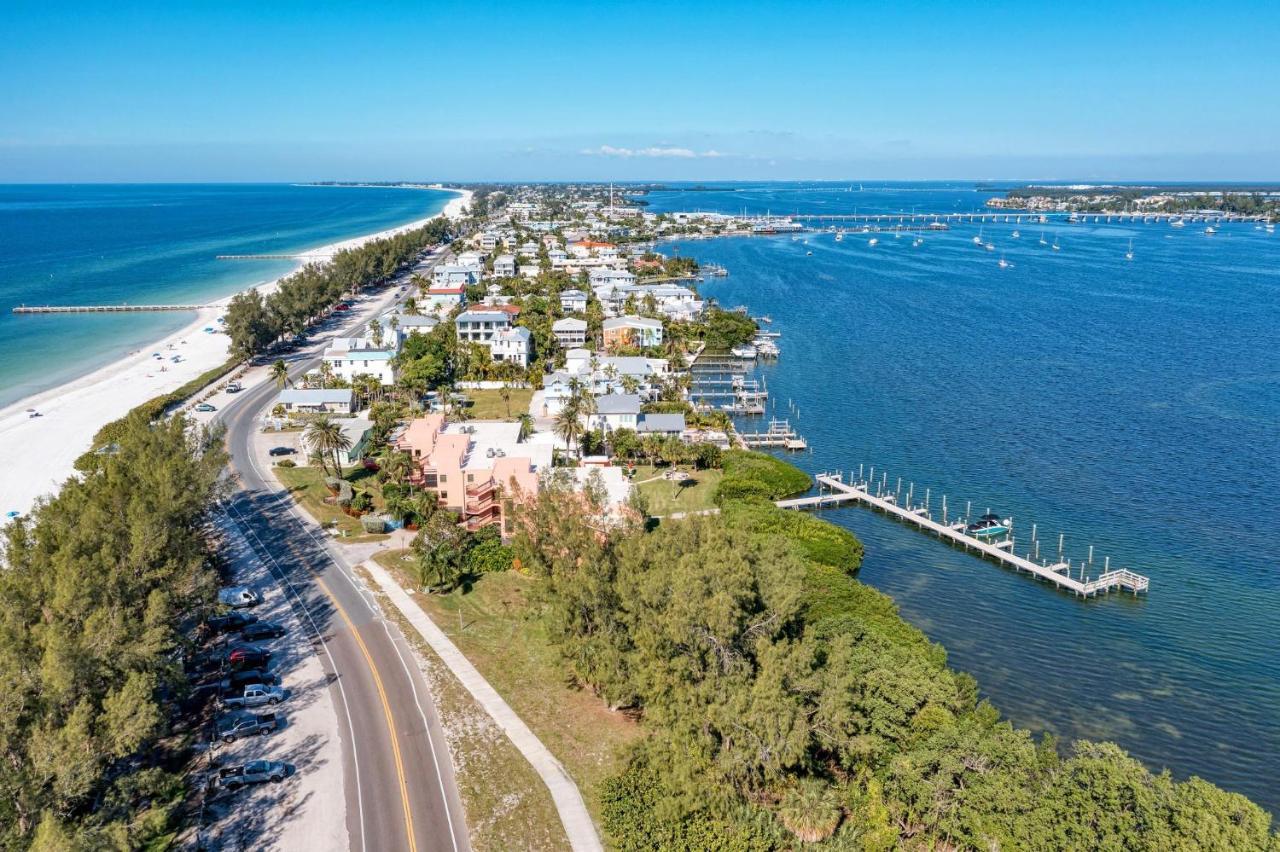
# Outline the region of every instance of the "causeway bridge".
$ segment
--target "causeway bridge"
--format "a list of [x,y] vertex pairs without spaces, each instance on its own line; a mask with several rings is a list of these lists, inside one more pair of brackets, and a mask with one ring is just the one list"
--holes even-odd
[[913,228],[941,227],[955,223],[977,223],[1046,224],[1063,222],[1080,224],[1089,223],[1104,223],[1147,224],[1178,221],[1186,223],[1198,222],[1205,223],[1242,222],[1270,223],[1271,219],[1265,215],[1249,215],[1230,213],[1154,213],[1150,212],[1088,213],[1074,213],[1054,211],[1041,212],[1009,209],[995,211],[956,213],[811,214],[797,213],[784,217],[793,221],[823,224],[894,225]]

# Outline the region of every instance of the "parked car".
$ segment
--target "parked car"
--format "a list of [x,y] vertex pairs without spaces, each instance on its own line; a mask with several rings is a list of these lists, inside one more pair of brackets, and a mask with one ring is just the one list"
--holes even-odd
[[244,687],[241,693],[223,696],[221,700],[225,707],[253,707],[265,705],[274,705],[284,700],[286,696],[285,692],[281,687],[262,684],[252,684]]
[[279,637],[285,635],[286,629],[277,623],[258,621],[241,628],[240,635],[243,640],[254,642]]
[[233,790],[249,784],[269,782],[279,783],[289,774],[288,766],[282,762],[270,761],[253,761],[242,765],[222,768],[219,772],[219,782],[221,786]]
[[344,312],[351,310],[351,306],[346,304],[337,304],[334,309],[335,311]]
[[219,593],[219,602],[227,606],[237,608],[255,606],[261,603],[261,598],[258,593],[246,586],[223,588]]
[[218,686],[220,694],[229,694],[242,692],[244,687],[250,685],[275,685],[279,683],[279,677],[273,673],[261,668],[248,668],[231,672],[219,681]]
[[216,407],[208,403],[203,402],[198,404],[193,409],[198,412],[212,412],[216,411]]
[[297,452],[295,448],[284,446],[279,446],[269,449],[269,456],[285,456],[294,454]]
[[242,385],[238,382],[232,382],[228,384],[226,389],[228,393],[239,393],[242,389]]
[[277,715],[273,713],[257,714],[245,712],[238,712],[224,715],[219,719],[216,727],[217,737],[225,743],[232,743],[243,737],[255,735],[266,735],[278,729]]
[[226,653],[225,660],[233,668],[239,670],[265,667],[270,660],[271,653],[254,645],[235,646]]
[[214,632],[224,632],[234,630],[240,630],[257,621],[257,615],[239,610],[233,610],[226,613],[210,617],[206,623],[207,627]]

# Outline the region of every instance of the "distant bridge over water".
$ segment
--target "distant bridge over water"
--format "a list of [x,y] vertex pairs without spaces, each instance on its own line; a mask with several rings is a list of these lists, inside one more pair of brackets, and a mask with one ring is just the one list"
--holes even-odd
[[926,228],[933,224],[1000,222],[1018,224],[1045,224],[1062,221],[1070,223],[1153,223],[1179,221],[1213,223],[1236,222],[1270,222],[1267,215],[1249,215],[1229,213],[1144,213],[1140,212],[1103,214],[1055,212],[1000,211],[995,212],[943,213],[845,214],[795,214],[785,217],[795,221],[836,224],[897,225]]

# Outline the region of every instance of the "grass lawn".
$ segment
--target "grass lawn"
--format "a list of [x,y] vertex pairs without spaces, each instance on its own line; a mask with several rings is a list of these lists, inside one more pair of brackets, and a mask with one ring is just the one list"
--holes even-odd
[[462,390],[472,401],[469,411],[471,418],[479,420],[516,420],[521,413],[527,413],[534,390],[531,388],[510,388],[509,415],[508,417],[508,405],[501,399],[501,391],[498,389]]
[[[575,779],[593,816],[599,823],[599,786],[604,779],[620,769],[625,745],[642,735],[639,726],[625,714],[610,711],[593,693],[579,689],[570,680],[556,650],[551,645],[540,620],[534,615],[531,597],[534,581],[514,571],[483,575],[469,590],[459,590],[445,596],[414,594],[415,599],[537,735]],[[375,558],[399,579],[407,590],[414,587],[403,570],[405,550],[380,552]]]
[[715,508],[712,497],[724,473],[719,470],[696,470],[682,465],[677,468],[686,472],[693,478],[694,484],[690,485],[663,478],[663,474],[672,468],[638,464],[633,482],[641,493],[647,497],[649,503],[648,512],[654,516],[664,516],[679,512],[689,512]]
[[[276,465],[272,469],[276,476],[300,505],[324,527],[334,526],[350,538],[367,541],[383,540],[387,535],[371,535],[363,532],[359,519],[348,515],[341,511],[337,505],[323,502],[331,495],[324,484],[324,477],[319,467],[314,466],[282,467]],[[356,491],[367,491],[372,498],[375,512],[383,508],[380,486],[373,471],[358,466],[345,469],[344,473]]]

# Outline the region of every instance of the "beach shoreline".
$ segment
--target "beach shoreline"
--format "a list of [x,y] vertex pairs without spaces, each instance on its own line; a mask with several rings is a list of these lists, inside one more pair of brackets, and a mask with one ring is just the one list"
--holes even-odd
[[[5,474],[0,480],[0,513],[19,512],[25,514],[39,497],[55,492],[74,471],[74,460],[89,449],[94,434],[103,426],[150,399],[171,392],[229,360],[229,340],[223,332],[205,333],[204,328],[218,328],[217,320],[236,293],[215,301],[197,312],[192,322],[175,332],[66,383],[28,396],[0,409],[0,445],[5,448],[2,458]],[[469,190],[447,190],[458,194],[437,214],[396,227],[301,251],[297,267],[271,281],[249,287],[267,295],[275,290],[280,281],[308,263],[328,261],[335,253],[421,227],[439,216],[459,219],[473,195]],[[40,417],[30,416],[33,409]]]

